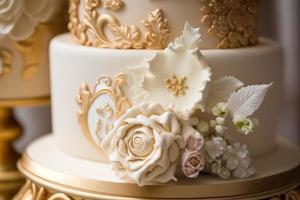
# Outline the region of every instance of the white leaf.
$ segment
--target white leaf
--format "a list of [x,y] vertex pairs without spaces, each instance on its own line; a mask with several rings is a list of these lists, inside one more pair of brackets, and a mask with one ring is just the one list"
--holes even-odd
[[183,51],[188,49],[192,51],[193,52],[197,51],[199,47],[199,43],[201,42],[200,28],[196,28],[192,27],[189,23],[186,23],[184,29],[182,36],[181,36],[178,38],[176,38],[175,42],[169,44],[168,49],[172,50],[173,51],[179,50],[179,51],[183,50]]
[[243,86],[243,83],[239,80],[232,76],[226,76],[211,82],[208,87],[208,94],[205,105],[206,104],[205,108],[209,111],[210,110],[219,103],[222,102],[227,102],[230,95],[234,92],[239,88]]
[[262,103],[265,96],[269,88],[272,84],[267,85],[266,84],[262,85],[254,85],[241,88],[239,91],[233,93],[230,97],[228,101],[228,107],[233,117],[233,118],[238,117],[245,117],[245,118],[251,115],[259,108]]

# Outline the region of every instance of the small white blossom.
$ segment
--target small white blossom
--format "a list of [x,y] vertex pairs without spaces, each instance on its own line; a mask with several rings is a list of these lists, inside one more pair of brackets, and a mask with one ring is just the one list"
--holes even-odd
[[198,123],[197,128],[197,130],[201,133],[207,133],[209,130],[209,126],[208,122],[202,120]]
[[220,167],[221,166],[217,163],[212,163],[211,168],[211,173],[213,174],[217,174]]
[[227,144],[222,137],[213,137],[205,143],[205,150],[206,150],[208,155],[214,160],[223,154],[227,146]]
[[239,132],[243,134],[247,135],[253,132],[253,131],[255,127],[255,123],[253,123],[253,121],[249,118],[242,118],[238,117],[233,120],[235,126],[238,131]]
[[226,167],[231,170],[233,170],[233,176],[237,178],[247,178],[253,175],[255,171],[253,167],[251,165],[251,161],[252,163],[248,149],[246,145],[242,145],[239,143],[235,143],[235,144],[227,146],[227,148],[224,154],[223,158],[226,162]]
[[223,179],[226,179],[230,178],[231,174],[230,170],[224,167],[221,167],[218,171],[217,175]]
[[229,111],[226,103],[219,103],[214,107],[213,107],[211,111],[214,116],[221,117],[226,116],[228,112]]
[[218,163],[213,163],[211,166],[211,170],[212,174],[214,174],[222,178],[222,179],[226,179],[230,178],[231,174],[231,171],[228,169],[224,167],[223,167]]
[[233,177],[241,179],[248,178],[254,175],[256,171],[255,170],[253,167],[248,168],[238,167],[233,173]]
[[218,117],[217,116],[216,121],[219,125],[224,125],[225,123],[225,118],[223,117]]
[[217,125],[215,128],[216,134],[219,136],[223,136],[225,133],[226,128],[225,127],[221,125]]

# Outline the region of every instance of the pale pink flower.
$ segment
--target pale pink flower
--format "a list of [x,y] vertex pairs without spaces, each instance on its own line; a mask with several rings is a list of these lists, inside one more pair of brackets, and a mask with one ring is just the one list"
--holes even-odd
[[194,133],[189,135],[188,139],[187,140],[187,144],[186,149],[190,151],[199,151],[203,148],[204,144],[204,139],[202,135],[200,133],[196,132]]
[[187,176],[189,178],[194,178],[198,177],[199,173],[204,169],[205,161],[205,159],[201,151],[193,151],[185,150],[182,155],[182,170],[186,177]]

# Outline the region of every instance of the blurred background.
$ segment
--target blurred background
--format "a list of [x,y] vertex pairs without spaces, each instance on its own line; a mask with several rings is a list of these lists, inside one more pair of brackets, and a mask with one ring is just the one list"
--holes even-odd
[[[282,112],[281,116],[279,118],[279,134],[286,134],[300,145],[300,77],[299,79],[300,71],[300,0],[260,0],[259,31],[260,36],[264,36],[272,38],[280,43],[283,52],[284,78],[284,88]],[[22,151],[32,140],[43,135],[51,132],[51,108],[48,106],[45,107],[25,108],[16,109],[16,116],[22,125],[23,123],[24,135],[15,144],[18,151]]]

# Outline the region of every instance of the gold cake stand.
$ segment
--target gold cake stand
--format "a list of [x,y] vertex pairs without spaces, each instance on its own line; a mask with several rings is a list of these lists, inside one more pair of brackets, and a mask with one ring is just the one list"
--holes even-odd
[[19,158],[18,153],[14,149],[12,145],[14,141],[22,135],[22,128],[21,126],[14,117],[13,110],[14,107],[25,106],[34,106],[48,104],[51,98],[48,97],[44,97],[40,98],[20,99],[16,99],[4,100],[0,99],[0,200],[10,200],[17,192],[24,183],[24,179],[17,169],[16,163]]
[[[229,200],[243,199],[294,200],[300,200],[300,158],[296,155],[299,155],[300,151],[298,147],[294,148],[290,142],[281,142],[281,146],[274,155],[261,158],[257,166],[261,172],[255,177],[243,180],[221,180],[209,175],[201,175],[197,180],[188,180],[164,184],[139,187],[136,184],[115,179],[106,168],[108,164],[72,157],[56,149],[53,134],[39,139],[30,145],[19,162],[18,165],[19,170],[26,176],[27,182],[13,200],[151,200],[156,199],[165,200],[186,199]],[[277,161],[283,161],[276,166]],[[266,163],[261,161],[266,159]]]

